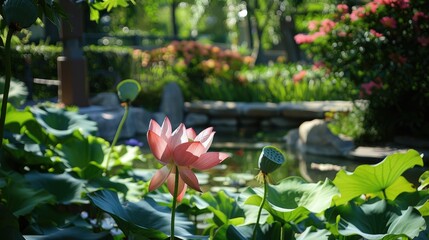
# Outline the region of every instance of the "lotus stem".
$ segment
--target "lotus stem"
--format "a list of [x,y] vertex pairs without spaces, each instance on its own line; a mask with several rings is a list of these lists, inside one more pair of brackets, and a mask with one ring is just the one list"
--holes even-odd
[[107,156],[105,172],[106,176],[110,175],[109,174],[110,156],[113,150],[113,149],[117,142],[119,138],[121,132],[129,113],[129,105],[128,103],[124,103],[124,114],[120,122],[116,132],[114,138],[112,142]]
[[175,166],[175,183],[173,197],[173,201],[171,219],[171,227],[170,234],[171,232],[170,239],[170,240],[174,240],[175,238],[174,234],[175,228],[175,213],[176,209],[178,192],[179,178],[179,171],[177,166]]
[[263,173],[262,174],[262,178],[264,185],[264,193],[263,197],[258,213],[256,222],[254,227],[252,236],[252,240],[255,240],[256,238],[257,227],[259,226],[259,223],[263,207],[265,203],[267,197],[268,187],[267,175]]
[[1,110],[0,121],[0,141],[3,146],[4,129],[6,116],[7,105],[9,92],[11,77],[11,41],[14,31],[13,29],[9,28],[8,31],[6,39],[4,55],[5,63],[5,81],[3,95]]

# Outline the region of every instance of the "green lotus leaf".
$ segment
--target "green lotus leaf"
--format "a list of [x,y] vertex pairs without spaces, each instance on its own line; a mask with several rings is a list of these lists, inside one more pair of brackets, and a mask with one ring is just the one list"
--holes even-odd
[[73,138],[68,138],[62,143],[57,145],[55,151],[61,158],[63,162],[67,168],[74,171],[82,178],[86,179],[90,179],[98,177],[101,177],[103,170],[102,164],[104,160],[106,150],[110,144],[107,141],[101,138],[90,135],[86,137],[80,134],[76,134]]
[[55,197],[43,190],[37,190],[31,187],[25,179],[19,174],[11,172],[9,173],[0,170],[0,177],[6,179],[7,185],[1,191],[2,196],[2,200],[4,200],[4,205],[16,216],[22,216],[28,214],[32,212],[34,208],[42,204],[50,203],[54,201],[54,198]]
[[6,0],[3,4],[3,17],[7,24],[15,25],[18,29],[23,28],[27,28],[31,26],[37,20],[38,16],[38,9],[35,3],[31,0]]
[[419,191],[411,192],[412,193],[406,192],[402,193],[395,199],[395,203],[399,206],[405,209],[410,206],[412,206],[416,208],[420,212],[422,216],[429,216],[429,190],[423,190]]
[[63,137],[71,135],[74,131],[78,130],[85,135],[94,135],[97,131],[96,122],[87,119],[87,116],[79,114],[75,112],[59,108],[42,106],[35,106],[30,109],[39,124],[49,133],[57,137]]
[[[338,191],[328,178],[323,182],[313,183],[309,183],[299,177],[290,177],[284,179],[277,185],[268,185],[267,201],[264,207],[267,211],[277,219],[286,222],[292,221],[299,222],[307,218],[310,213],[320,213],[330,207],[332,199],[334,196],[338,195]],[[256,195],[251,196],[245,203],[255,205],[260,205],[263,193],[259,190],[255,190]]]
[[83,203],[87,202],[80,197],[83,191],[83,187],[84,181],[74,178],[68,173],[58,174],[44,173],[34,172],[26,173],[25,177],[28,182],[36,189],[43,189],[56,197],[56,201],[63,204],[76,203]]
[[405,153],[396,153],[386,157],[382,162],[374,165],[362,165],[357,167],[353,173],[349,173],[343,170],[339,171],[333,181],[338,188],[341,194],[340,198],[334,200],[337,205],[345,203],[350,200],[363,194],[368,194],[372,196],[376,196],[381,198],[394,199],[402,192],[412,192],[416,189],[405,178],[401,176],[405,171],[417,165],[419,166],[423,166],[423,162],[422,158],[416,150],[410,150]]
[[22,135],[24,135],[31,139],[35,143],[47,143],[50,139],[47,134],[42,127],[36,120],[32,113],[27,108],[24,110],[18,110],[14,108],[8,103],[8,110],[6,115],[5,124],[5,130]]
[[[267,201],[265,202],[264,209],[272,215],[276,221],[279,221],[283,223],[292,222],[298,223],[308,218],[311,214],[310,208],[311,209],[316,212],[321,212],[330,206],[330,199],[338,193],[331,183],[327,180],[324,183],[320,182],[316,184],[306,182],[302,179],[298,177],[291,177],[282,180],[277,186],[268,185],[268,190]],[[248,198],[244,203],[256,206],[261,206],[263,192],[258,189],[254,189],[255,194]],[[319,200],[323,198],[323,202]],[[316,195],[321,194],[320,197]]]
[[[27,87],[26,87],[24,83],[16,79],[12,78],[10,82],[9,92],[8,97],[8,102],[12,104],[13,106],[18,107],[22,105],[25,101],[28,95]],[[3,97],[4,87],[5,81],[4,77],[0,77],[0,102],[2,101]]]
[[395,204],[385,200],[374,199],[375,201],[370,201],[365,203],[360,206],[353,202],[348,203],[348,204],[335,207],[329,211],[327,211],[328,220],[332,222],[336,222],[339,234],[346,236],[358,235],[366,239],[397,239],[401,237],[407,237],[408,239],[412,239],[418,236],[420,232],[426,229],[426,223],[424,219],[417,210],[410,206],[406,209],[401,209]]
[[31,139],[24,135],[12,134],[14,135],[9,136],[6,134],[7,139],[9,140],[4,146],[5,150],[12,156],[13,156],[15,164],[30,166],[36,166],[40,165],[51,166],[53,162],[50,155],[51,151],[43,144],[39,144],[35,142]]
[[55,231],[51,230],[49,234],[43,235],[24,235],[25,239],[28,240],[39,240],[46,239],[55,240],[68,239],[91,240],[99,240],[110,239],[110,232],[104,231],[106,232],[103,232],[95,233],[87,228],[81,227],[70,227],[68,228],[58,229]]
[[110,177],[112,178],[103,177],[92,179],[87,183],[86,188],[90,191],[95,191],[101,189],[108,189],[116,191],[121,199],[126,199],[129,201],[135,202],[140,201],[145,190],[144,185],[137,183],[134,179],[128,178],[124,179],[117,176]]
[[[126,204],[121,204],[117,195],[115,192],[104,190],[88,194],[88,196],[93,204],[105,212],[111,215],[115,220],[119,227],[124,233],[127,236],[138,237],[132,239],[165,239],[170,233],[170,224],[171,210],[170,208],[158,205],[154,200],[148,197],[138,202],[129,202]],[[176,212],[175,234],[178,236],[187,236],[191,238],[194,227],[191,221],[183,214],[179,212]]]
[[[254,224],[252,225],[241,225],[243,226],[226,225],[226,233],[220,232],[216,232],[215,239],[228,239],[243,240],[252,239]],[[282,238],[281,234],[282,232],[282,227],[280,223],[276,222],[271,224],[265,224],[257,227],[256,239],[288,239],[286,238]]]
[[234,198],[230,196],[224,191],[219,191],[215,196],[209,192],[202,194],[201,198],[208,204],[207,208],[214,214],[213,218],[208,220],[208,222],[213,224],[216,226],[222,226],[222,225],[234,222],[237,223],[244,223],[244,213]]
[[297,240],[328,240],[332,234],[331,232],[330,232],[326,229],[317,229],[316,231],[312,231],[312,227],[308,227],[305,231],[300,234],[299,235],[296,239]]
[[135,80],[131,79],[127,79],[122,81],[117,85],[117,92],[119,99],[123,102],[130,102],[134,100],[137,97],[141,90],[141,88],[140,83]]
[[419,184],[420,182],[419,190],[420,190],[427,187],[429,184],[429,171],[425,171],[419,178]]
[[9,209],[7,209],[4,205],[0,204],[0,234],[4,240],[5,239],[24,240],[24,239],[20,231],[20,228],[18,220]]

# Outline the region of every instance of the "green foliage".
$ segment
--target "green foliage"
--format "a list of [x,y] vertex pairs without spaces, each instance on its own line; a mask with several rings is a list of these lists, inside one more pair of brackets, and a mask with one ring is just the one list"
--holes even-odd
[[332,133],[336,135],[343,135],[347,136],[351,138],[356,142],[358,142],[360,137],[364,131],[363,123],[364,119],[365,104],[360,104],[359,102],[355,102],[355,104],[350,112],[343,113],[335,112],[329,112],[325,114],[325,118],[329,120],[328,126]]
[[[136,66],[137,59],[134,59],[132,48],[112,46],[102,47],[104,46],[86,46],[84,49],[84,55],[87,61],[89,88],[91,94],[94,94],[106,91],[114,91],[116,85],[120,80],[133,77],[137,71]],[[24,82],[33,79],[27,79],[29,76],[34,78],[57,79],[57,59],[62,53],[62,46],[38,45],[21,45],[12,50],[12,76]],[[34,98],[39,99],[44,99],[54,97],[58,95],[56,87],[52,87],[36,84],[34,84]],[[4,75],[4,69],[0,69],[0,75]],[[0,63],[3,64],[3,59],[0,58]]]
[[64,109],[56,107],[42,106],[44,105],[36,106],[38,105],[28,108],[32,113],[37,121],[47,132],[52,134],[58,137],[62,137],[70,135],[76,130],[81,131],[83,135],[95,134],[97,131],[97,127],[95,122],[87,119],[87,117],[72,111],[68,111]]
[[[125,205],[121,204],[118,197],[115,192],[104,190],[90,194],[89,197],[95,206],[110,214],[114,218],[121,229],[127,236],[131,236],[135,239],[165,239],[170,232],[170,208],[158,205],[152,198],[146,198],[136,203],[129,203]],[[179,236],[192,236],[193,226],[191,222],[186,221],[186,217],[182,214],[178,213],[176,216],[176,228],[175,233]]]
[[[362,134],[361,138],[367,141],[377,141],[390,139],[396,135],[413,135],[417,137],[424,137],[429,135],[428,119],[429,115],[427,108],[429,79],[426,74],[429,63],[426,57],[428,53],[427,41],[428,19],[428,6],[424,0],[414,0],[412,1],[370,1],[363,5],[352,6],[340,5],[335,15],[321,21],[312,23],[310,33],[306,35],[300,34],[294,39],[304,47],[313,59],[324,62],[333,71],[344,75],[361,87],[361,96],[370,100],[364,119],[364,129],[369,129]],[[408,99],[403,102],[399,99]]]
[[[18,107],[22,105],[25,101],[27,97],[28,93],[26,86],[21,82],[16,79],[11,78],[8,100],[13,106]],[[4,78],[0,76],[0,92],[3,93],[4,91]],[[0,102],[3,98],[3,94],[0,94]]]
[[[77,130],[68,136],[56,137],[39,124],[30,110],[17,110],[9,105],[7,109],[6,140],[1,150],[0,198],[2,213],[0,217],[0,232],[3,226],[10,226],[10,235],[32,239],[27,234],[49,237],[69,237],[72,233],[82,239],[102,239],[111,235],[108,230],[120,229],[123,234],[114,239],[125,237],[139,239],[165,239],[170,232],[171,199],[164,188],[147,196],[147,182],[132,173],[133,162],[143,160],[139,148],[116,146],[110,156],[112,164],[109,176],[103,175],[109,144],[103,139],[83,134]],[[267,196],[259,223],[256,227],[256,235],[258,239],[276,238],[295,239],[382,239],[413,238],[427,234],[425,218],[429,215],[429,192],[427,188],[427,172],[420,177],[421,185],[416,189],[402,174],[415,166],[423,166],[423,159],[417,151],[409,149],[409,152],[392,154],[376,165],[360,165],[351,174],[341,170],[332,182],[328,179],[315,183],[309,183],[298,177],[289,177],[276,184],[267,184]],[[203,193],[189,192],[177,208],[176,231],[181,239],[251,239],[263,193],[259,187],[252,187],[238,194],[221,191],[216,193],[209,192]],[[16,216],[26,220],[30,226],[24,231],[18,230]],[[207,227],[201,231],[196,229],[197,223],[202,223]],[[101,223],[112,220],[112,226],[105,228]],[[81,213],[88,213],[88,217],[79,217]],[[9,225],[4,225],[3,219],[8,219]],[[47,231],[57,226],[59,231]]]
[[[125,199],[133,200],[141,198],[144,186],[142,182],[133,180],[131,171],[133,167],[133,162],[143,160],[141,151],[136,147],[122,146],[116,146],[110,157],[112,163],[111,170],[115,175],[111,177],[107,177],[102,174],[105,170],[102,164],[105,160],[109,149],[109,143],[103,139],[84,133],[84,126],[78,127],[68,134],[57,136],[45,126],[43,126],[36,120],[36,116],[28,109],[18,110],[9,105],[7,109],[7,114],[5,128],[5,136],[6,140],[1,149],[0,163],[2,167],[0,174],[0,205],[18,217],[25,218],[29,223],[28,228],[20,234],[44,235],[51,238],[76,236],[80,239],[105,239],[110,233],[96,225],[79,217],[80,212],[91,208],[86,197],[88,193],[102,189],[109,189],[114,190]],[[45,111],[46,118],[57,117],[57,112]],[[65,115],[78,114],[61,109]],[[56,226],[62,229],[55,231],[50,231]],[[97,221],[101,221],[103,217],[99,216]],[[96,211],[90,214],[97,216]]]

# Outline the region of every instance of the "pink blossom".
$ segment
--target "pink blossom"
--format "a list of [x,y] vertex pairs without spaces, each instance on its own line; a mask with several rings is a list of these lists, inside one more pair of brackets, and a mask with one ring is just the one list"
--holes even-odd
[[371,13],[376,13],[377,10],[380,4],[379,4],[375,2],[371,2],[369,3],[365,6],[369,7]]
[[370,33],[374,36],[378,38],[384,37],[383,36],[383,34],[379,33],[375,30],[374,29],[370,29]]
[[388,5],[392,7],[398,7],[402,9],[408,8],[410,7],[409,0],[375,0],[373,1],[382,5]]
[[306,75],[308,73],[304,70],[302,70],[293,76],[293,80],[295,84],[299,83]]
[[318,24],[319,25],[317,21],[313,20],[311,21],[309,21],[308,26],[307,26],[310,31],[314,31],[318,28]]
[[306,34],[298,34],[294,36],[294,39],[297,44],[299,44],[312,43],[314,40],[310,35]]
[[319,29],[320,32],[328,33],[335,27],[336,23],[333,21],[329,19],[324,19],[321,23],[321,25]]
[[343,14],[348,13],[349,9],[348,5],[344,4],[338,4],[337,6],[337,10],[341,13]]
[[186,129],[185,125],[181,124],[173,131],[169,120],[166,116],[161,127],[155,120],[150,120],[147,138],[149,147],[154,156],[164,167],[156,171],[149,185],[149,191],[153,191],[159,187],[165,182],[167,182],[167,186],[171,194],[174,195],[175,181],[175,175],[179,174],[177,201],[181,201],[185,193],[188,186],[198,191],[201,191],[197,177],[192,171],[193,168],[200,170],[207,170],[219,164],[229,156],[227,153],[217,152],[207,152],[212,142],[215,133],[212,127],[207,128],[197,135],[192,128]]
[[399,64],[401,64],[401,65],[406,63],[408,59],[406,57],[399,54],[394,53],[390,53],[392,54],[389,54],[389,58],[393,61]]
[[354,9],[350,15],[351,22],[352,21],[356,21],[364,17],[365,15],[365,9],[364,7],[361,7]]
[[362,83],[361,86],[361,97],[366,96],[370,96],[372,93],[374,89],[380,89],[382,87],[382,83],[380,79],[378,77],[376,80],[368,82],[369,83]]
[[424,13],[420,11],[416,12],[413,16],[412,19],[414,22],[418,22],[421,19],[428,19],[429,17],[429,16]]
[[425,47],[429,45],[429,37],[425,37],[421,36],[422,37],[418,37],[417,40],[421,46]]
[[395,29],[397,27],[397,23],[395,19],[391,17],[386,17],[388,16],[381,18],[380,21],[385,27]]
[[324,62],[320,61],[316,61],[318,62],[314,62],[312,68],[314,70],[316,70],[322,68],[326,66]]

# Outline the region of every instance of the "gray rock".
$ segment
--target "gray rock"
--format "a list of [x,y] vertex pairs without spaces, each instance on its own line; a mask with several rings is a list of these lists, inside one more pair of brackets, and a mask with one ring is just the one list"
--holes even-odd
[[185,125],[188,127],[203,126],[207,126],[209,122],[209,118],[206,114],[194,113],[190,113],[186,115],[185,120]]
[[305,122],[299,126],[298,133],[299,137],[296,145],[299,150],[303,152],[317,155],[330,156],[347,156],[349,152],[355,148],[353,141],[345,138],[341,136],[337,136],[332,133],[327,126],[327,124],[324,120],[318,119],[313,119],[315,120]]
[[215,126],[221,126],[236,127],[237,125],[237,119],[233,118],[212,118],[210,121],[210,125]]
[[179,124],[183,122],[184,118],[184,100],[182,92],[180,88],[177,83],[172,82],[167,84],[164,88],[161,102],[160,111],[165,113],[168,117],[173,127],[176,128]]
[[211,116],[224,117],[236,117],[240,115],[240,111],[239,110],[242,104],[243,103],[235,102],[212,101],[194,101],[196,102],[189,103],[189,102],[185,103],[185,108],[187,112],[191,113],[202,113],[207,114]]
[[268,117],[277,116],[279,113],[278,105],[274,103],[249,103],[241,105],[240,112],[242,115],[252,117]]
[[296,129],[289,130],[286,136],[284,138],[285,141],[288,146],[294,148],[297,144],[299,140],[299,132],[297,127]]
[[120,107],[120,102],[118,97],[116,93],[110,92],[104,92],[98,94],[92,98],[90,100],[90,104],[93,105],[102,106],[110,109]]
[[[115,135],[120,122],[124,113],[124,109],[119,108],[115,110],[107,110],[100,112],[99,111],[86,113],[88,118],[96,122],[99,130],[98,133],[99,137],[101,137],[109,141],[112,141]],[[128,117],[122,129],[121,133],[120,138],[129,138],[133,136],[136,132],[135,127],[131,119]]]
[[303,122],[295,119],[289,119],[281,117],[273,117],[269,119],[270,123],[275,127],[292,128],[300,127],[299,126]]

